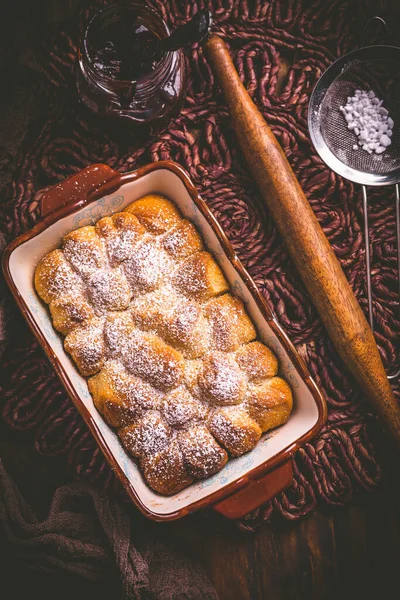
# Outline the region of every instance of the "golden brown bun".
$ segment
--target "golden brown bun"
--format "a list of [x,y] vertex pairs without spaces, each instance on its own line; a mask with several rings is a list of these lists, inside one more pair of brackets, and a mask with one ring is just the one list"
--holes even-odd
[[258,424],[248,415],[246,411],[239,407],[233,409],[223,408],[216,410],[209,419],[208,423],[209,429],[214,436],[228,451],[233,456],[239,456],[253,448],[261,437],[262,431]]
[[161,402],[161,410],[164,417],[169,425],[180,428],[194,419],[199,419],[204,418],[208,410],[197,400],[190,394],[186,387],[181,386],[166,394]]
[[141,329],[147,330],[151,329],[161,333],[166,326],[175,309],[175,305],[179,302],[179,297],[168,288],[163,287],[147,293],[139,295],[132,300],[130,307],[130,313],[137,326]]
[[143,416],[133,423],[119,430],[119,434],[122,442],[129,452],[136,457],[147,457],[153,455],[166,449],[170,442],[172,437],[172,430],[157,411],[149,410]]
[[226,453],[219,445],[206,427],[199,425],[194,425],[187,430],[181,432],[179,442],[182,453],[190,474],[199,479],[208,477],[220,470],[226,464],[228,457]]
[[120,212],[108,217],[104,217],[97,222],[95,228],[98,235],[105,239],[106,247],[111,265],[115,266],[125,260],[131,255],[132,251],[142,238],[146,231],[134,215],[126,212]]
[[140,379],[128,374],[119,361],[108,361],[100,372],[88,381],[88,385],[96,407],[110,425],[117,428],[128,425],[136,420],[143,415],[145,411],[151,408],[157,408],[160,401],[160,395],[151,386]]
[[63,251],[65,257],[80,276],[85,279],[89,277],[97,271],[107,266],[107,259],[105,250],[100,239],[96,233],[95,227],[91,226],[85,226],[70,232],[64,236],[63,243]]
[[131,351],[122,357],[122,359],[128,371],[142,378],[157,388],[166,391],[178,386],[183,381],[185,363],[182,354],[161,340],[158,336],[150,333],[143,333],[141,332],[134,335],[131,341]]
[[131,342],[136,331],[135,325],[128,311],[110,313],[105,320],[104,335],[107,352],[110,357],[119,358],[128,354],[131,352]]
[[199,251],[203,250],[203,243],[193,224],[186,220],[182,220],[177,226],[163,237],[162,244],[163,248],[175,259],[181,260]]
[[58,299],[63,294],[67,294],[79,287],[79,281],[61,250],[57,249],[46,255],[38,264],[35,271],[34,281],[37,292],[42,300],[47,304],[54,300]]
[[201,306],[197,303],[181,297],[168,288],[162,288],[139,296],[133,300],[130,306],[131,315],[138,327],[145,330],[153,330],[168,343],[180,350],[185,358],[195,358],[205,353],[210,347],[210,336],[208,324],[202,313]]
[[64,295],[51,301],[49,307],[52,317],[54,327],[61,333],[66,335],[77,326],[82,324],[86,321],[95,317],[93,309],[87,302],[84,297],[79,295],[71,296]]
[[103,331],[104,327],[104,320],[99,318],[95,318],[72,330],[66,337],[64,341],[64,348],[70,354],[77,365],[82,375],[86,376],[93,375],[101,369],[105,361],[105,348]]
[[233,357],[224,353],[216,352],[212,352],[202,362],[197,382],[202,398],[206,399],[211,405],[220,405],[220,406],[240,404],[243,400],[246,392],[247,386],[246,378]]
[[129,213],[134,214],[147,231],[156,235],[162,234],[178,224],[181,220],[179,213],[174,204],[162,196],[153,194],[145,196],[128,206],[125,211]]
[[186,302],[182,300],[178,302],[174,311],[168,315],[164,327],[159,331],[165,340],[180,350],[185,358],[192,359],[203,355],[210,348],[211,340],[208,323],[203,314],[200,306],[193,302]]
[[138,244],[133,251],[130,257],[122,263],[123,269],[127,279],[135,295],[147,293],[159,287],[167,277],[170,277],[173,270],[174,265],[171,259],[165,250],[161,249],[152,239],[147,239]]
[[132,291],[123,273],[118,269],[105,269],[94,272],[87,281],[87,291],[90,299],[94,307],[101,313],[109,311],[121,311],[128,307],[130,301],[132,296]]
[[205,314],[208,318],[212,329],[213,343],[215,349],[228,352],[237,350],[241,345],[254,340],[256,336],[256,332],[252,323],[245,311],[241,300],[229,294],[225,294],[209,301],[205,308]]
[[184,380],[185,385],[194,397],[201,399],[202,393],[199,387],[198,382],[198,378],[202,368],[203,361],[199,359],[197,360],[191,360],[186,361],[185,367]]
[[101,219],[93,226],[84,226],[64,236],[61,249],[51,252],[40,261],[35,273],[35,286],[40,297],[48,304],[55,329],[66,335],[64,344],[82,375],[91,377],[88,382],[94,405],[111,427],[115,428],[127,451],[137,459],[148,485],[160,494],[174,494],[194,480],[207,477],[223,468],[230,456],[239,456],[255,446],[262,432],[286,422],[293,406],[290,387],[277,375],[278,366],[276,356],[259,341],[255,341],[256,331],[241,301],[228,293],[228,283],[212,255],[204,250],[204,245],[193,224],[182,218],[174,205],[161,196],[150,195],[131,204],[127,210]]
[[249,414],[260,426],[264,432],[280,425],[286,422],[292,409],[293,403],[292,393],[288,384],[281,377],[274,377],[263,382],[261,385],[249,387],[245,400],[246,409]]
[[275,376],[278,371],[278,362],[277,358],[272,351],[259,341],[255,341],[241,347],[236,354],[236,360],[241,368],[246,374],[249,380],[255,383],[260,383],[264,380]]
[[177,290],[189,297],[197,300],[203,302],[228,290],[228,284],[220,268],[210,253],[206,252],[197,252],[183,262],[173,279],[173,283]]
[[193,477],[189,475],[188,470],[178,443],[174,440],[166,449],[162,450],[156,454],[141,459],[140,464],[147,482],[154,490],[161,494],[170,495],[178,492],[193,482]]

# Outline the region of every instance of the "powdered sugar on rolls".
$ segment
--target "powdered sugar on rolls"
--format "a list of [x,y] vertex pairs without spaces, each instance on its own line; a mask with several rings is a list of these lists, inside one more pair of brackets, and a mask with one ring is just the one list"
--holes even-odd
[[99,220],[96,225],[83,227],[67,234],[61,247],[43,258],[36,269],[35,283],[38,294],[50,309],[55,327],[65,336],[64,345],[82,374],[90,377],[88,384],[96,408],[117,432],[124,446],[138,462],[149,487],[162,494],[174,494],[197,479],[208,477],[223,468],[230,457],[238,456],[254,448],[263,432],[286,422],[292,409],[292,394],[288,385],[277,376],[278,366],[276,356],[257,339],[257,333],[241,301],[230,294],[228,283],[213,256],[206,249],[194,225],[182,218],[174,205],[159,195],[150,195],[133,203],[123,212]]

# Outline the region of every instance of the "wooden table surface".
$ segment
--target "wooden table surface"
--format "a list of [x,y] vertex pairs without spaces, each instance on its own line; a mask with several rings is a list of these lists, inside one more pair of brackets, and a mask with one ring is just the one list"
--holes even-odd
[[[233,523],[218,519],[209,521],[196,514],[172,523],[151,525],[157,535],[174,543],[178,549],[201,563],[215,586],[221,600],[310,600],[374,598],[390,599],[400,597],[396,591],[400,561],[400,518],[399,503],[400,481],[393,466],[386,482],[374,493],[359,493],[347,506],[316,511],[293,523],[281,520],[263,524],[255,534],[239,532]],[[8,545],[0,539],[0,573],[1,589],[7,591],[3,600],[21,600],[29,596],[43,600],[83,599],[114,600],[119,583],[112,574],[102,584],[94,584],[75,576],[42,574],[29,570],[23,561],[10,554]],[[16,434],[0,423],[0,456],[28,501],[42,514],[47,510],[53,490],[67,479],[60,459],[42,458],[35,453],[26,434]]]

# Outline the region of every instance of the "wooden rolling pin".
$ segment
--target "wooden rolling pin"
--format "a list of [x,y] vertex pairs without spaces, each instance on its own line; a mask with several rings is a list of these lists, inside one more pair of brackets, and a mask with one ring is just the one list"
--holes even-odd
[[267,123],[247,93],[231,60],[227,46],[220,37],[213,35],[205,43],[204,50],[223,92],[231,114],[233,125],[242,150],[263,197],[286,245],[300,275],[338,353],[380,416],[387,432],[391,434],[400,450],[400,410],[386,375],[374,336],[334,253],[279,144]]

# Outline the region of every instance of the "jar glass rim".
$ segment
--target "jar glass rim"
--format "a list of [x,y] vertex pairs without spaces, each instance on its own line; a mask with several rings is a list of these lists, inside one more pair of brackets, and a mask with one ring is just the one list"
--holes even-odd
[[[88,58],[90,64],[90,68],[100,79],[109,84],[116,83],[121,85],[126,84],[132,84],[131,80],[117,80],[104,74],[103,71],[95,66],[92,61],[93,57],[90,53],[89,48],[88,36],[90,32],[100,19],[105,17],[121,8],[137,10],[144,15],[148,15],[158,22],[163,33],[163,37],[167,37],[170,33],[168,26],[159,13],[151,7],[138,4],[138,3],[125,0],[115,0],[95,12],[88,23],[83,34],[82,41],[82,48]],[[171,52],[166,52],[156,65],[154,69],[139,78],[137,82],[144,85],[149,82],[160,73],[165,66],[165,62],[170,58]],[[155,32],[159,35],[160,31]]]

